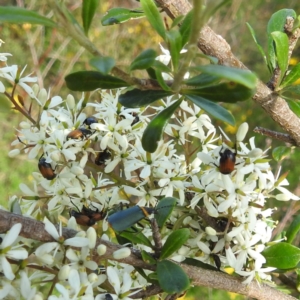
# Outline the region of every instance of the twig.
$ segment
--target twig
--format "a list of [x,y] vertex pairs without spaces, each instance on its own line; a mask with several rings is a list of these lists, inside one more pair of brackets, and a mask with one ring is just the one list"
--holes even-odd
[[274,131],[270,130],[266,128],[260,127],[255,127],[253,131],[260,134],[270,137],[274,139],[279,140],[284,142],[289,143],[296,146],[296,142],[295,141],[290,135]]
[[[300,120],[290,109],[285,100],[271,90],[262,82],[258,80],[256,87],[256,93],[253,97],[253,100],[259,104],[271,117],[278,124],[288,133],[298,146],[300,146]],[[203,53],[218,58],[219,64],[244,69],[248,68],[237,58],[233,54],[230,46],[225,39],[218,35],[208,26],[204,26],[200,33],[200,37],[198,42],[198,46]],[[181,15],[186,15],[192,8],[190,3],[186,0],[176,0],[172,1],[166,0],[156,0],[159,6],[173,19]]]
[[[263,283],[259,284],[255,281],[247,285],[243,284],[241,278],[232,276],[219,272],[208,270],[193,266],[182,264],[180,265],[190,278],[194,285],[204,286],[214,288],[221,289],[258,299],[269,300],[295,300],[296,298],[285,294]],[[55,241],[44,228],[44,223],[35,220],[24,216],[11,213],[6,211],[0,210],[0,233],[7,232],[14,224],[21,223],[22,225],[20,236],[42,242],[51,242]],[[104,259],[117,260],[113,258],[113,253],[122,247],[106,240],[98,239],[94,250],[92,259],[95,261],[99,261]],[[126,258],[118,260],[119,262],[129,264],[135,267],[139,267],[145,269],[155,271],[155,266],[145,263],[140,257],[140,251],[133,249],[130,256]],[[73,237],[77,234],[77,231],[71,229],[63,228],[62,234],[65,239]],[[101,256],[98,255],[96,249],[99,244],[103,244],[108,248],[105,254]],[[131,298],[136,298],[134,294]]]

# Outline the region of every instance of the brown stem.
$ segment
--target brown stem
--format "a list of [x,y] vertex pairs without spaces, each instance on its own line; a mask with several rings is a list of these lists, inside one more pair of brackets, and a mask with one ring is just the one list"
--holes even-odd
[[[290,109],[285,100],[271,90],[262,82],[258,80],[256,87],[256,93],[253,97],[253,100],[259,104],[275,122],[279,124],[295,141],[298,146],[300,146],[300,120]],[[198,42],[198,46],[203,53],[218,58],[219,64],[244,69],[248,68],[237,58],[233,54],[230,46],[224,38],[217,34],[208,26],[204,26],[200,33],[200,37]],[[187,14],[192,8],[190,3],[186,0],[156,0],[159,6],[173,19],[181,15]]]
[[295,139],[294,141],[290,136],[290,135],[278,132],[273,131],[266,128],[260,127],[255,127],[253,131],[260,134],[270,137],[273,139],[281,140],[281,141],[292,144],[292,145],[296,145]]
[[[243,284],[241,278],[232,276],[219,272],[204,269],[184,264],[179,264],[181,266],[193,283],[193,285],[203,286],[220,289],[240,294],[257,299],[272,300],[295,300],[296,298],[285,294],[263,283],[258,284],[255,280],[248,285]],[[22,225],[20,236],[42,242],[53,242],[54,240],[44,228],[44,223],[35,220],[24,216],[11,213],[6,211],[0,210],[0,233],[7,232],[14,224],[21,223]],[[113,253],[123,247],[105,240],[98,239],[93,254],[93,261],[99,261],[104,259],[117,260],[113,258]],[[145,269],[155,271],[155,266],[145,263],[141,258],[140,252],[132,247],[131,251],[131,255],[126,258],[118,260],[119,262],[129,264],[135,267],[139,267]],[[63,228],[62,234],[65,239],[73,237],[77,234],[77,231],[71,229]],[[105,254],[101,256],[98,255],[96,249],[99,244],[103,244],[108,248]],[[134,295],[132,298],[136,298]]]

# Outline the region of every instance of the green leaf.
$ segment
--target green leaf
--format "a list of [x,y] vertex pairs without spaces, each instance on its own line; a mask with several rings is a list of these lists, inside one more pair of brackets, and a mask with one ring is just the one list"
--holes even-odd
[[249,23],[246,23],[247,26],[254,41],[265,62],[266,64],[267,65],[268,65],[267,58],[265,53],[262,47],[261,46],[258,42],[256,38],[254,29],[253,29]]
[[179,16],[175,18],[172,20],[172,24],[171,24],[170,28],[174,28],[182,23],[183,19],[184,21],[185,16],[183,15],[179,15]]
[[254,89],[250,89],[240,84],[232,82],[227,82],[216,85],[201,88],[193,89],[185,89],[181,90],[181,94],[188,95],[197,95],[205,98],[211,101],[220,102],[231,103],[235,103],[235,102],[248,100],[250,98],[254,95],[255,91]]
[[296,85],[289,85],[281,90],[280,93],[281,96],[285,99],[290,100],[289,103],[290,106],[290,102],[294,102],[296,100],[300,100],[300,85],[298,84]]
[[108,74],[112,69],[115,65],[115,61],[114,58],[110,57],[95,57],[91,59],[90,60],[89,62],[91,66],[92,66],[103,74]]
[[266,259],[266,265],[268,266],[277,268],[282,269],[288,269],[296,267],[298,263],[300,260],[300,249],[288,243],[282,242],[275,244],[265,249],[262,253],[263,255]]
[[119,234],[119,235],[127,239],[133,243],[136,244],[140,244],[148,246],[148,247],[152,248],[152,245],[150,241],[143,233],[139,232],[138,233],[136,232],[124,231]]
[[36,13],[36,12],[28,10],[23,8],[17,7],[4,6],[0,6],[0,22],[18,23],[23,23],[38,24],[51,27],[57,27],[57,24],[51,20]]
[[108,75],[103,74],[99,72],[93,71],[81,71],[73,73],[66,76],[65,79],[67,86],[70,90],[77,91],[92,91],[98,88],[109,89],[124,87],[129,86],[126,82],[118,78]]
[[144,17],[144,13],[142,11],[136,10],[132,10],[125,8],[114,8],[110,10],[109,10],[105,16],[101,19],[101,24],[104,26],[112,25],[122,23],[132,19],[137,19],[143,17]]
[[283,88],[287,86],[288,85],[290,85],[300,78],[300,64],[298,63],[297,65],[293,66],[289,73],[285,76],[281,84],[280,83],[280,88]]
[[267,26],[268,42],[268,63],[271,74],[276,67],[276,55],[273,37],[272,37],[271,33],[275,31],[279,31],[284,32],[284,27],[286,22],[286,18],[291,15],[295,20],[297,16],[294,10],[290,9],[282,9],[273,14],[270,19]]
[[276,47],[275,49],[276,53],[277,62],[279,67],[281,71],[280,77],[280,81],[278,82],[281,82],[281,80],[285,74],[286,70],[287,70],[289,61],[288,62],[289,42],[288,37],[285,33],[278,31],[276,31],[271,33],[272,38],[273,37]]
[[168,107],[166,108],[153,118],[145,130],[142,137],[142,145],[145,151],[152,153],[155,152],[158,146],[158,142],[161,140],[164,129],[167,124],[169,119],[173,114],[175,110],[179,107],[182,101],[182,99],[180,99]]
[[133,89],[119,96],[119,103],[121,103],[124,107],[133,108],[139,107],[146,106],[164,97],[172,95],[172,93],[170,92],[159,90],[145,90]]
[[97,8],[99,5],[99,0],[83,0],[82,13],[83,27],[86,34],[87,34],[91,24],[93,18]]
[[208,86],[214,85],[220,81],[220,78],[216,76],[203,73],[188,79],[184,81],[185,84],[189,86],[205,87]]
[[207,264],[199,260],[191,258],[186,258],[182,263],[189,265],[190,265],[201,268],[209,270],[217,271],[219,270],[215,267],[209,264]]
[[164,259],[169,257],[183,246],[188,239],[190,235],[190,230],[187,228],[183,228],[172,232],[167,239],[161,250],[161,252],[160,259]]
[[158,60],[155,60],[153,66],[156,70],[158,70],[162,72],[164,72],[170,75],[172,74],[172,70],[167,66]]
[[291,151],[291,147],[281,146],[280,146],[273,149],[272,154],[273,158],[277,161],[283,160],[285,158],[290,155]]
[[157,53],[152,49],[146,49],[136,57],[134,61],[131,63],[130,68],[131,72],[132,70],[141,69],[145,69],[150,68],[153,64],[157,55]]
[[254,89],[256,85],[257,79],[256,75],[248,70],[244,70],[225,66],[220,65],[216,65],[210,64],[211,65],[206,65],[195,67],[194,69],[198,70],[206,74],[212,75],[217,77],[238,83],[250,89]]
[[215,15],[218,10],[223,6],[224,6],[232,1],[230,0],[223,0],[219,4],[217,0],[217,5],[214,4],[216,4],[215,1],[211,1],[207,2],[205,10],[205,20],[207,20],[208,22],[209,18],[210,18]]
[[215,103],[196,95],[186,95],[186,97],[192,101],[195,104],[201,108],[209,114],[216,118],[233,126],[235,125],[235,120],[232,114],[224,108],[221,106]]
[[161,71],[157,69],[155,71],[155,77],[157,81],[163,90],[167,91],[171,91],[171,87],[168,85],[163,77],[163,75]]
[[157,274],[160,287],[166,292],[170,294],[178,293],[185,290],[189,287],[190,283],[190,282],[188,277],[181,267],[173,262],[166,260],[164,260],[157,263]]
[[159,202],[156,208],[155,218],[159,227],[162,228],[170,216],[177,202],[177,199],[173,197],[166,197],[159,201]]
[[178,30],[173,30],[175,29],[166,32],[167,43],[169,44],[172,64],[175,71],[178,70],[180,54],[180,52],[182,48],[182,39],[180,34]]
[[288,101],[288,104],[291,110],[299,117],[300,117],[300,103],[297,101],[290,100],[292,101]]
[[286,242],[291,244],[294,240],[298,233],[300,229],[300,215],[296,215],[298,216],[295,216],[292,222],[289,226],[286,233],[287,240]]
[[166,38],[166,33],[165,29],[164,24],[161,17],[158,9],[156,6],[154,1],[152,0],[140,0],[141,5],[148,20],[151,25],[160,36],[165,40]]
[[143,261],[147,263],[155,265],[157,262],[151,255],[144,250],[142,250],[141,253]]
[[191,29],[191,25],[193,16],[193,10],[190,10],[186,15],[179,29],[179,31],[181,35],[182,39],[182,43],[181,48],[183,48],[188,41],[190,36]]

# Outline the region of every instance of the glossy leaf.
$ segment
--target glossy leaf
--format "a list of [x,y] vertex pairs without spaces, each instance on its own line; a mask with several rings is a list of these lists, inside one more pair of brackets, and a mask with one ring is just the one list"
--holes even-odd
[[300,260],[300,249],[288,243],[282,242],[275,244],[265,249],[262,253],[263,255],[266,259],[266,265],[268,266],[277,268],[282,269],[288,269],[296,267],[298,263]]
[[105,16],[101,19],[101,24],[104,26],[112,25],[122,23],[132,19],[137,19],[143,17],[144,17],[144,13],[142,11],[136,10],[132,10],[125,8],[114,8],[110,10],[109,10]]
[[167,239],[161,250],[161,252],[160,259],[164,259],[169,257],[183,246],[186,242],[190,236],[190,230],[187,228],[183,228],[172,232]]
[[119,96],[119,101],[124,107],[133,108],[139,107],[146,106],[164,97],[172,95],[172,93],[170,92],[158,90],[145,90],[133,89]]
[[295,216],[292,222],[289,226],[286,233],[287,243],[292,243],[297,235],[300,229],[300,215],[296,215],[298,216]]
[[170,27],[171,29],[177,27],[179,25],[180,27],[180,23],[182,23],[185,17],[184,15],[179,15],[179,16],[174,18],[172,21],[172,23]]
[[297,16],[294,10],[290,9],[282,9],[273,14],[270,19],[267,26],[268,42],[268,62],[269,68],[272,73],[275,68],[276,68],[276,55],[273,37],[272,37],[271,33],[275,31],[279,31],[284,32],[284,27],[286,22],[286,18],[291,15],[295,20]]
[[96,10],[99,5],[99,0],[83,0],[82,10],[82,14],[83,26],[85,33],[87,34],[91,24],[93,18],[95,14]]
[[285,76],[280,86],[282,88],[287,87],[285,86],[290,85],[300,78],[300,64],[298,63],[297,65],[293,66],[289,73]]
[[127,239],[133,243],[136,244],[140,244],[145,245],[151,248],[152,246],[151,242],[150,241],[143,233],[139,232],[138,233],[136,232],[124,231],[119,234],[119,235]]
[[160,70],[156,69],[155,72],[155,77],[161,88],[166,91],[171,91],[171,87],[167,84],[163,76],[163,74]]
[[166,108],[153,118],[145,130],[142,137],[142,145],[145,151],[152,153],[155,152],[158,146],[158,142],[161,140],[164,129],[168,122],[170,118],[179,106],[181,104],[182,100],[178,100],[168,107]]
[[158,60],[155,60],[153,64],[153,66],[155,69],[168,74],[170,75],[172,74],[172,70],[167,66]]
[[216,85],[201,88],[193,89],[185,89],[181,90],[181,94],[188,95],[195,95],[203,97],[211,101],[220,102],[231,103],[235,103],[239,101],[243,101],[247,100],[253,96],[256,91],[254,89],[250,89],[240,84],[232,82],[227,82]]
[[285,74],[286,70],[287,70],[289,61],[288,62],[289,42],[288,37],[285,33],[278,31],[276,31],[271,33],[272,36],[274,40],[276,47],[275,49],[276,53],[277,62],[279,67],[281,71],[280,79],[279,83],[281,80]]
[[166,197],[159,201],[158,205],[156,207],[155,220],[156,218],[157,223],[160,228],[163,227],[166,222],[170,216],[177,202],[177,199],[173,197]]
[[152,66],[154,62],[156,57],[157,57],[157,53],[152,49],[147,49],[145,50],[137,56],[131,64],[130,66],[130,70],[142,69],[146,69],[151,67]]
[[33,11],[28,10],[24,8],[7,6],[0,6],[0,22],[2,23],[6,22],[19,24],[20,23],[24,23],[37,24],[52,27],[57,27],[57,24],[51,20],[45,17],[44,17]]
[[89,64],[99,71],[104,74],[106,74],[110,73],[111,69],[115,66],[115,62],[114,58],[110,57],[95,57],[91,59],[90,58]]
[[126,82],[118,78],[108,75],[103,74],[99,72],[93,71],[80,71],[78,72],[72,73],[66,76],[65,79],[67,86],[70,90],[77,91],[90,91],[94,90],[98,88],[109,89],[124,87],[129,86]]
[[273,158],[277,161],[283,160],[285,158],[290,155],[291,151],[291,147],[281,146],[280,146],[273,149],[272,154]]
[[180,34],[178,30],[172,29],[174,30],[167,31],[166,33],[167,41],[169,45],[171,58],[172,64],[175,71],[178,70],[180,54],[180,52],[182,48],[182,39]]
[[220,78],[216,76],[203,73],[188,79],[184,81],[185,84],[189,86],[198,86],[203,87],[210,86],[214,85],[220,81]]
[[254,29],[253,29],[249,23],[246,23],[247,26],[254,41],[265,62],[267,66],[268,62],[267,64],[267,58],[265,53],[263,49],[259,43],[258,42],[256,38]]
[[[218,1],[210,1],[206,3],[205,14],[205,20],[207,20],[208,22],[209,18],[210,18],[215,15],[218,10],[225,5],[231,2],[231,0],[224,0],[220,2]],[[217,6],[216,4],[217,2]]]
[[238,83],[250,89],[254,89],[256,85],[257,79],[257,78],[254,73],[253,73],[249,71],[220,65],[216,65],[210,64],[211,65],[207,65],[199,66],[195,68],[194,69],[198,70],[204,73],[224,79]]
[[185,89],[180,92],[185,95],[195,95],[200,96],[207,99],[211,101],[220,102],[231,103],[235,103],[239,101],[244,101],[250,99],[254,95],[255,91],[254,89],[249,89],[243,85],[237,83],[231,82],[225,82],[217,85],[210,86],[196,89],[187,90]]
[[181,42],[182,42],[181,48],[183,48],[188,41],[190,36],[191,26],[193,15],[193,10],[190,10],[186,15],[184,18],[180,27],[179,30],[180,33],[182,38]]
[[166,32],[165,29],[164,24],[161,17],[158,9],[156,6],[154,1],[152,0],[140,0],[141,5],[146,16],[148,20],[151,25],[160,36],[165,40],[166,36]]
[[233,126],[235,125],[235,120],[232,114],[224,108],[221,106],[217,104],[202,97],[195,95],[186,95],[186,97],[209,114],[216,118]]
[[300,117],[300,105],[299,101],[288,101],[288,104],[291,110],[299,117]]
[[160,287],[166,292],[170,294],[177,293],[178,293],[185,290],[189,287],[190,283],[190,281],[188,277],[181,267],[173,262],[166,260],[164,260],[157,263],[157,274]]
[[216,271],[218,271],[219,270],[215,267],[209,264],[207,264],[199,260],[191,258],[187,258],[182,262],[185,264],[197,267],[204,269]]

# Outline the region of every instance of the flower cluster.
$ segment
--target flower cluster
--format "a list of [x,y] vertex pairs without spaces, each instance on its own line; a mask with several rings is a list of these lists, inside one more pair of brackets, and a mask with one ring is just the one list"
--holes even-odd
[[[128,109],[117,103],[122,90],[99,90],[90,96],[84,95],[77,101],[71,94],[65,98],[54,96],[35,85],[31,88],[26,82],[34,82],[34,77],[23,77],[14,66],[0,68],[0,76],[23,88],[34,101],[37,108],[41,113],[36,120],[31,117],[21,123],[10,156],[16,156],[22,151],[28,154],[28,159],[36,161],[37,169],[29,186],[23,183],[20,187],[23,194],[19,203],[23,215],[38,218],[44,217],[45,228],[56,242],[41,244],[31,243],[30,260],[34,262],[20,271],[11,267],[9,262],[27,259],[28,252],[23,249],[14,249],[27,243],[23,240],[16,240],[21,227],[16,225],[4,236],[0,249],[0,270],[5,276],[5,281],[0,291],[0,299],[9,294],[15,297],[26,294],[27,299],[38,299],[40,295],[35,286],[39,282],[46,283],[53,280],[56,290],[52,295],[53,287],[49,288],[49,299],[127,299],[147,284],[146,280],[130,266],[110,260],[103,262],[103,266],[107,266],[105,272],[98,272],[98,264],[92,260],[97,235],[106,240],[114,240],[114,235],[108,225],[105,215],[121,204],[155,207],[163,197],[176,197],[178,207],[172,212],[162,237],[163,243],[172,231],[173,226],[189,228],[190,236],[185,245],[175,253],[172,259],[179,261],[190,258],[210,264],[220,269],[231,267],[239,274],[246,277],[247,284],[253,279],[271,279],[267,273],[271,268],[262,268],[266,260],[261,253],[270,241],[273,227],[271,217],[272,209],[265,209],[266,200],[271,197],[281,200],[299,199],[283,187],[288,182],[273,176],[265,152],[255,146],[254,138],[250,138],[249,142],[244,141],[248,128],[246,122],[240,126],[232,144],[224,134],[219,136],[208,115],[189,102],[183,101],[165,129],[165,134],[156,151],[150,154],[143,149],[141,139],[152,115],[177,100],[173,97],[168,97],[152,107]],[[81,231],[80,225],[94,226],[70,239],[62,240],[62,224]],[[146,222],[141,230],[147,238],[152,238],[152,231]],[[223,173],[220,163],[222,156],[229,169]],[[150,247],[135,245],[140,250],[150,251]],[[105,253],[105,247],[100,245],[97,249],[98,253]],[[19,283],[14,283],[16,272],[20,274]],[[53,223],[59,222],[60,227],[59,233]]]

